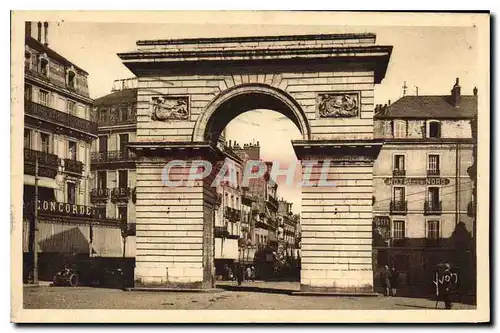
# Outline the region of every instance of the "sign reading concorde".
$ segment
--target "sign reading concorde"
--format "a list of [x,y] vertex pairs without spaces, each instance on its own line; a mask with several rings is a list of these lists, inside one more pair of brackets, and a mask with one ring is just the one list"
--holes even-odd
[[41,213],[45,213],[49,214],[69,216],[76,217],[93,217],[96,213],[94,207],[67,203],[42,200],[38,200],[38,209]]
[[423,178],[385,178],[384,182],[385,182],[386,185],[447,185],[451,182],[449,178],[443,178],[437,177],[427,178],[421,177]]

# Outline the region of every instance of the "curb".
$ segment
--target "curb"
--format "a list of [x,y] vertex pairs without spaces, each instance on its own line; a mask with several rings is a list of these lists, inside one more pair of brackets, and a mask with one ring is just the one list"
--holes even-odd
[[295,291],[291,293],[291,295],[296,296],[319,296],[340,297],[381,297],[381,294],[377,293],[352,293],[330,292],[311,292]]
[[143,287],[138,287],[136,288],[126,288],[122,290],[126,291],[130,291],[135,292],[133,291],[142,292],[167,292],[188,293],[212,293],[221,292],[225,290],[219,288],[201,289],[179,288],[165,288]]

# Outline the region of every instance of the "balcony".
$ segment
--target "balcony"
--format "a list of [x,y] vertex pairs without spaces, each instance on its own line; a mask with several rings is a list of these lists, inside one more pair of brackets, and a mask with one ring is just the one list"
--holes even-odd
[[24,150],[24,173],[28,175],[35,175],[35,163],[38,158],[38,176],[43,177],[51,178],[55,178],[57,174],[58,166],[58,159],[57,155],[47,153],[26,148]]
[[106,163],[119,162],[128,162],[136,160],[136,154],[130,151],[126,150],[116,150],[118,151],[95,152],[91,152],[91,163],[94,164]]
[[107,112],[105,114],[101,114],[99,118],[97,119],[97,123],[99,127],[104,126],[110,126],[125,125],[136,124],[137,120],[135,108],[131,109],[127,109],[124,113],[125,109],[113,113]]
[[90,193],[91,201],[91,202],[95,203],[96,202],[107,202],[110,193],[110,189],[106,188],[93,188]]
[[79,161],[71,159],[65,158],[67,159],[63,159],[64,163],[64,171],[67,173],[73,174],[75,175],[82,176],[83,170],[83,163]]
[[407,238],[393,238],[392,240],[392,244],[390,244],[394,247],[402,247],[406,246],[407,242]]
[[393,172],[393,177],[405,177],[406,175],[406,170],[400,170],[394,169]]
[[97,135],[97,123],[72,115],[68,113],[62,112],[40,104],[27,100],[25,100],[25,114],[28,115],[33,116],[41,120],[47,121],[51,122],[55,124],[64,126],[68,128],[73,129],[93,135]]
[[390,213],[394,215],[406,215],[407,213],[407,201],[391,201],[390,204]]
[[113,188],[111,191],[111,200],[113,203],[120,202],[128,202],[129,199],[131,195],[131,189],[128,187],[119,187],[117,188]]
[[425,245],[428,247],[436,247],[440,245],[440,238],[426,238]]
[[440,170],[438,169],[434,169],[436,170],[427,170],[427,176],[439,176],[440,174]]
[[424,204],[424,215],[440,215],[442,211],[442,203],[441,201],[437,202],[429,201],[425,201]]
[[240,220],[241,216],[240,211],[229,207],[225,207],[225,212],[224,216],[230,221],[232,222],[236,222]]

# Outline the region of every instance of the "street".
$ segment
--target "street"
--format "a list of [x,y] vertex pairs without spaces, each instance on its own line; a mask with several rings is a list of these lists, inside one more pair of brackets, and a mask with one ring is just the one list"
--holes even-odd
[[[237,309],[266,310],[317,310],[340,309],[390,309],[401,310],[434,309],[435,301],[417,298],[393,297],[341,297],[319,296],[301,296],[276,293],[249,291],[232,291],[224,290],[213,292],[198,293],[190,292],[157,292],[125,291],[114,289],[83,287],[57,287],[39,286],[41,287],[23,287],[24,308],[31,309],[161,309],[184,310],[210,309],[227,310]],[[474,305],[460,304],[454,304],[453,309],[475,309]],[[242,285],[247,287],[262,286],[260,282],[247,282]],[[292,288],[292,283],[282,283],[281,291]],[[442,301],[438,307],[444,308]]]

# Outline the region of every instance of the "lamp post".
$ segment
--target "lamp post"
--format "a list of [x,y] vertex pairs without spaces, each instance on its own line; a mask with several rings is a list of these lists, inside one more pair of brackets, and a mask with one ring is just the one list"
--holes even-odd
[[39,280],[38,275],[38,167],[39,169],[38,160],[38,154],[35,159],[35,190],[34,207],[33,230],[33,284],[38,284]]

